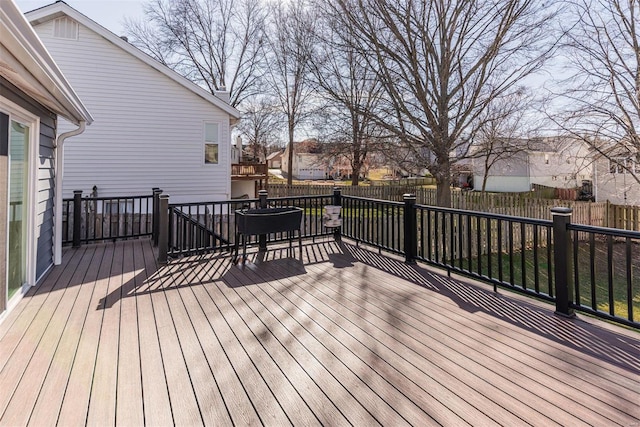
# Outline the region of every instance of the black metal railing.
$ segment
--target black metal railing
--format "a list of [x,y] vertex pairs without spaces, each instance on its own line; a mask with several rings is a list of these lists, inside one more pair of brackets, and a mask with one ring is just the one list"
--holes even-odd
[[405,195],[405,202],[401,203],[347,196],[342,196],[343,225],[341,235],[393,253],[404,255],[408,263],[420,261],[487,282],[505,288],[555,303],[557,314],[572,316],[574,310],[585,312],[640,329],[640,233],[608,228],[570,224],[571,210],[566,208],[552,208],[553,221],[543,220],[435,207],[415,204],[415,198]]
[[573,296],[573,308],[615,321],[638,327],[640,323],[640,256],[640,232],[628,231],[617,229],[568,224],[572,244]]
[[206,251],[221,249],[230,249],[233,242],[233,237],[235,230],[234,213],[236,209],[240,209],[255,203],[255,200],[245,199],[236,201],[217,201],[202,203],[190,203],[170,204],[168,212],[168,251],[169,256],[186,255]]
[[450,209],[421,205],[416,205],[417,229],[417,252],[416,259],[488,282],[549,300],[553,300],[554,288],[552,241],[552,221],[541,220]]
[[[329,234],[333,231],[324,229],[322,225],[322,214],[324,205],[330,204],[333,196],[289,197],[267,199],[261,204],[261,199],[248,199],[199,203],[168,204],[168,242],[167,255],[172,257],[214,250],[230,250],[235,244],[235,210],[259,207],[263,204],[267,207],[274,207],[295,206],[303,209],[301,232],[302,237],[311,238]],[[286,240],[290,237],[288,233],[272,233],[267,236],[267,242],[274,242]],[[246,236],[248,245],[258,242],[259,236]]]
[[82,191],[74,191],[74,199],[63,199],[62,214],[62,243],[77,246],[83,243],[129,238],[134,238],[152,235],[154,221],[153,216],[154,196],[150,195],[119,197],[82,197]]
[[404,204],[400,202],[394,202],[349,196],[342,196],[342,225],[341,234],[346,237],[381,248],[394,253],[403,254],[404,231],[403,226]]
[[[638,274],[640,267],[640,233],[614,229],[571,224],[571,208],[552,208],[553,221],[444,208],[416,204],[415,196],[406,194],[402,203],[341,195],[337,188],[333,195],[269,198],[263,191],[259,199],[169,205],[166,198],[160,208],[160,219],[166,211],[165,227],[160,226],[159,261],[166,262],[166,257],[209,250],[230,250],[235,243],[235,209],[294,206],[303,208],[302,237],[309,238],[333,234],[337,239],[344,237],[405,257],[407,263],[423,262],[493,284],[495,288],[502,287],[555,303],[558,315],[572,316],[575,309],[640,329],[640,280]],[[323,208],[327,205],[341,205],[341,228],[328,228],[323,226]],[[274,242],[289,238],[288,233],[272,233],[267,236],[252,237],[252,243]]]

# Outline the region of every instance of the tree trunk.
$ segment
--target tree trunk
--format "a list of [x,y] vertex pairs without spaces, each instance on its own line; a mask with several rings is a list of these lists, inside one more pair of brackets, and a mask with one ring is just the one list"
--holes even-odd
[[358,186],[359,184],[359,177],[362,166],[362,163],[358,162],[354,162],[352,165],[352,170],[351,185],[354,186]]
[[488,179],[488,171],[486,171],[483,176],[482,186],[481,191],[482,193],[486,192],[486,186]]
[[446,176],[442,176],[442,174],[435,175],[437,188],[436,191],[436,202],[437,206],[442,207],[451,207],[451,199],[450,178],[447,173]]
[[293,126],[289,125],[289,147],[288,156],[287,179],[287,185],[290,186],[292,185],[293,160],[293,154],[294,146],[293,148],[294,142],[293,144],[294,135]]

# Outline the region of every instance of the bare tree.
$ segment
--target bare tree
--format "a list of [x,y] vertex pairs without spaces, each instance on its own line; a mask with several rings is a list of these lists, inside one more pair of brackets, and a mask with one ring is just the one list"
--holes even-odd
[[216,91],[225,90],[230,91],[230,104],[235,107],[258,91],[260,79],[264,71],[263,64],[264,25],[266,16],[266,9],[260,0],[149,0],[144,7],[144,20],[127,20],[125,24],[126,31],[132,43],[160,62],[168,66],[192,81],[206,88],[214,95]]
[[486,107],[479,116],[474,140],[468,157],[482,161],[482,178],[481,191],[485,193],[488,177],[493,166],[510,159],[514,159],[531,148],[529,143],[536,130],[535,121],[526,115],[531,113],[534,101],[531,92],[521,88],[514,93],[495,98]]
[[433,0],[429,1],[395,0],[326,0],[326,7],[333,10],[335,16],[356,35],[361,52],[366,55],[368,65],[377,71],[386,93],[386,101],[375,114],[376,122],[395,135],[408,148],[416,162],[429,169],[438,184],[437,203],[449,207],[451,198],[449,187],[451,164],[457,160],[451,153],[464,158],[467,153],[465,140],[472,137],[478,116],[493,99],[511,91],[524,78],[539,70],[554,48],[550,23],[556,7],[552,4],[544,5],[535,0]]
[[292,185],[294,143],[295,130],[309,115],[312,90],[309,77],[309,64],[313,41],[313,21],[304,0],[293,0],[286,3],[279,3],[273,6],[269,28],[267,63],[267,76],[272,90],[278,100],[287,123],[288,146],[288,159],[287,184]]
[[320,120],[323,139],[332,142],[325,151],[325,157],[346,159],[349,163],[352,171],[351,185],[357,186],[368,156],[383,133],[383,129],[375,123],[372,113],[377,106],[382,95],[382,87],[375,71],[369,67],[355,44],[355,38],[348,28],[342,28],[340,22],[318,8],[316,16],[321,24],[317,25],[315,48],[311,63],[315,83],[324,106],[316,117]]
[[276,101],[263,97],[258,97],[246,101],[243,108],[243,116],[237,128],[246,139],[254,158],[259,158],[260,155],[267,156],[269,147],[275,143],[279,135],[282,114]]
[[599,154],[611,160],[613,167],[631,176],[640,184],[640,136],[638,132],[640,124],[640,3],[636,0],[571,0],[571,16],[578,17],[567,30],[566,51],[571,77],[561,82],[563,88],[568,88],[562,94],[564,98],[562,121],[557,121],[564,130],[585,141]]

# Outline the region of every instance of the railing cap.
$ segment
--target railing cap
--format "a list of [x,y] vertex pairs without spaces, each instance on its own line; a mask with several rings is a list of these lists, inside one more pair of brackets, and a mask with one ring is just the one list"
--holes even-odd
[[416,196],[415,194],[407,193],[405,194],[403,194],[403,199],[406,200],[416,200]]
[[76,194],[82,194],[83,191],[81,190],[74,190],[73,193]]
[[551,208],[552,215],[571,215],[571,214],[573,210],[572,208],[564,207],[555,207]]

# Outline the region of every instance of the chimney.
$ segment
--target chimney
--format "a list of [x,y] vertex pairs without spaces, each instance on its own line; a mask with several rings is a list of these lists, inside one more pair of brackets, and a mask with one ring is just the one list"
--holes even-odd
[[217,97],[228,104],[230,103],[230,93],[227,91],[225,86],[221,86],[219,89],[214,92],[215,96]]

